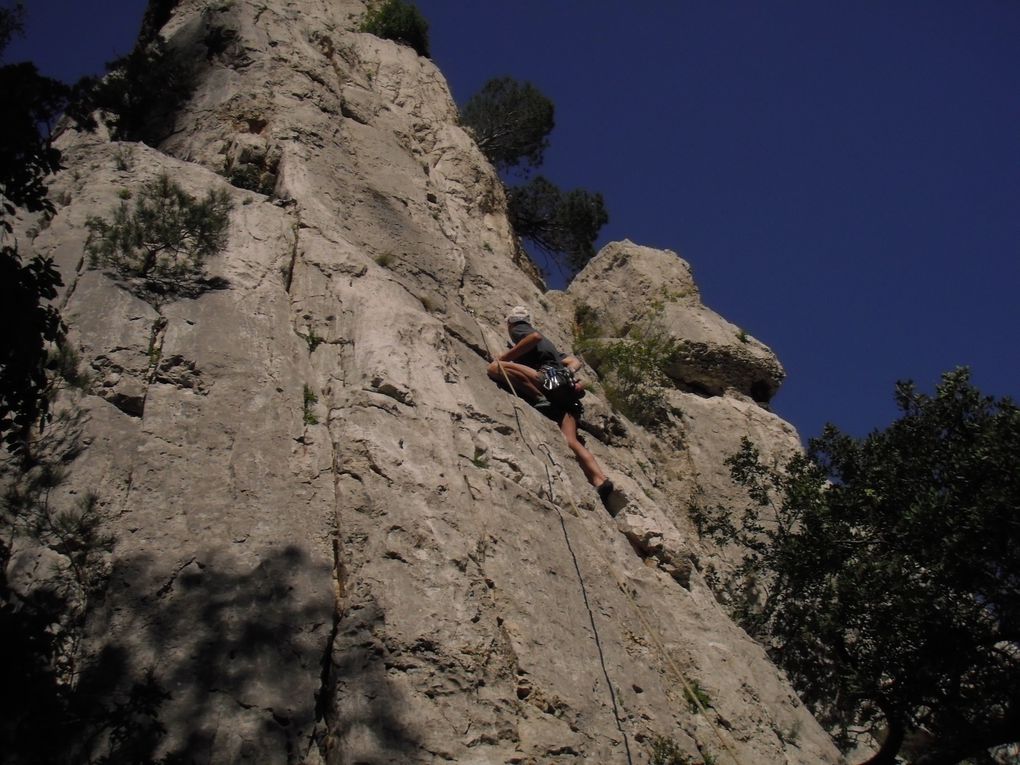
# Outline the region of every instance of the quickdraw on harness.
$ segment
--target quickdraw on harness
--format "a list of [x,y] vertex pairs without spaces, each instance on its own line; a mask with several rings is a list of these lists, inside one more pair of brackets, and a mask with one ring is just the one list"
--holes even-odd
[[540,367],[539,372],[542,376],[541,387],[546,397],[555,404],[562,405],[571,405],[580,398],[576,388],[576,380],[571,371],[562,365],[547,364]]

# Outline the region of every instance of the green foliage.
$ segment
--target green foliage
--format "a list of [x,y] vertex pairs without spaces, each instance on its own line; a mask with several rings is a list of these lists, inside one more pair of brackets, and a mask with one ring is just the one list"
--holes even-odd
[[[53,204],[48,200],[44,178],[60,168],[61,153],[50,145],[48,137],[40,134],[39,126],[51,123],[66,105],[69,89],[61,83],[40,75],[32,63],[21,63],[0,67],[0,90],[4,95],[4,119],[0,121],[0,193],[2,200],[4,218],[13,215],[16,207],[21,207],[30,212],[54,212]],[[10,225],[4,220],[4,231],[10,232]]]
[[312,410],[313,406],[318,403],[318,397],[306,383],[303,393],[303,420],[306,425],[313,425],[318,424],[319,420]]
[[600,333],[599,319],[597,311],[589,305],[581,303],[575,307],[574,314],[573,332],[575,344],[582,348],[590,344]]
[[133,158],[130,152],[123,146],[119,146],[114,153],[114,158],[115,168],[119,171],[130,171],[133,167]]
[[[649,765],[698,765],[695,761],[681,749],[673,739],[659,736],[653,739],[651,749],[649,753]],[[702,753],[701,765],[715,765],[716,758],[709,754]]]
[[[87,614],[105,587],[113,539],[106,530],[107,516],[96,494],[88,492],[76,498],[63,487],[67,465],[80,450],[81,411],[63,409],[36,445],[31,459],[0,460],[0,481],[5,487],[0,502],[0,641],[4,646],[5,661],[0,664],[0,687],[19,691],[0,695],[0,746],[6,762],[19,763],[84,761],[70,754],[73,736],[100,718],[96,699],[85,700],[77,695],[80,672],[80,646]],[[37,567],[28,578],[21,577],[18,588],[11,587],[5,574],[15,545],[23,555],[39,548],[49,551],[45,559],[52,565]],[[61,736],[53,736],[53,720],[60,720]]]
[[142,141],[154,146],[173,130],[173,115],[177,108],[188,99],[193,91],[195,81],[193,69],[169,49],[161,38],[155,35],[149,44],[140,44],[129,54],[107,63],[108,74],[100,81],[91,83],[82,98],[81,109],[89,111],[98,108],[108,113],[114,137],[119,140]]
[[609,221],[601,193],[593,194],[582,189],[575,189],[565,193],[544,177],[537,176],[524,185],[509,189],[508,210],[511,223],[518,235],[531,241],[545,252],[559,256],[573,273],[579,270],[595,255],[594,244],[600,230]]
[[111,266],[122,277],[142,277],[150,290],[168,294],[190,294],[200,286],[205,260],[221,251],[226,244],[231,202],[225,191],[212,189],[202,201],[195,199],[163,174],[156,180],[145,185],[137,197],[133,209],[124,202],[113,211],[112,220],[92,216],[86,223],[91,235],[86,245],[92,267]]
[[[479,147],[496,168],[504,172],[518,169],[524,174],[541,165],[554,124],[554,105],[530,82],[521,83],[509,77],[490,79],[465,105],[461,114],[463,123],[473,134]],[[575,274],[595,255],[594,244],[602,227],[609,221],[602,195],[577,188],[566,193],[546,178],[539,176],[522,185],[508,188],[508,215],[517,235],[530,241]]]
[[309,352],[314,352],[317,347],[325,341],[325,337],[318,336],[314,328],[309,328],[309,334],[302,336],[305,340],[308,346]]
[[[24,262],[16,242],[6,239],[14,231],[10,219],[19,207],[31,213],[41,213],[36,231],[41,230],[55,213],[55,207],[48,197],[44,178],[60,168],[61,156],[40,127],[51,125],[73,95],[74,89],[39,74],[34,65],[25,63],[0,67],[0,90],[4,95],[4,117],[0,122],[0,236],[4,239],[0,253],[0,322],[6,334],[0,352],[0,436],[9,452],[25,455],[31,427],[47,422],[49,409],[47,366],[49,346],[62,338],[64,329],[58,311],[50,304],[63,282],[51,259],[37,255]],[[20,3],[12,8],[0,9],[0,54],[13,36],[21,31],[24,11]]]
[[206,47],[208,57],[211,59],[223,54],[238,37],[237,31],[223,25],[215,24],[211,24],[207,27],[203,42]]
[[138,39],[138,44],[144,46],[156,40],[159,32],[171,18],[175,7],[179,4],[181,0],[149,0],[143,16]]
[[690,765],[690,757],[683,752],[673,739],[662,737],[656,737],[652,743],[649,761],[650,765]]
[[699,713],[702,708],[708,708],[712,706],[710,697],[707,691],[701,687],[697,681],[690,681],[689,687],[683,688],[683,695],[688,704],[689,711],[692,713]]
[[46,368],[72,387],[85,391],[91,383],[91,376],[86,372],[81,371],[81,359],[79,353],[68,341],[66,337],[60,337],[49,347]]
[[[31,63],[0,67],[0,90],[4,98],[4,116],[0,123],[0,323],[4,328],[4,341],[0,346],[0,436],[15,459],[0,459],[0,483],[5,487],[0,502],[0,642],[5,648],[0,666],[0,747],[5,762],[18,763],[83,761],[69,753],[71,740],[89,724],[107,715],[103,701],[78,699],[78,650],[88,605],[105,583],[105,559],[113,540],[102,530],[105,519],[96,495],[87,493],[58,507],[50,503],[63,478],[62,465],[71,462],[79,451],[80,413],[50,409],[56,374],[75,384],[83,382],[76,355],[67,343],[59,313],[50,305],[63,281],[50,259],[36,255],[24,262],[15,242],[7,241],[13,228],[9,220],[19,206],[29,213],[41,213],[39,229],[56,213],[43,180],[60,168],[61,155],[50,143],[49,131],[61,111],[84,127],[92,125],[70,102],[79,97],[78,86],[70,87],[40,75]],[[20,581],[17,591],[9,584],[7,574],[15,544],[23,555],[35,547],[48,548],[53,569],[40,566]],[[0,55],[21,27],[24,9],[20,2],[12,8],[0,8]],[[133,730],[144,726],[136,706],[130,715]],[[38,435],[31,432],[36,423],[50,426]]]
[[31,538],[66,557],[68,563],[70,580],[64,583],[77,598],[84,598],[98,591],[106,580],[102,557],[112,548],[113,538],[104,531],[105,518],[101,510],[96,493],[88,493],[81,498],[74,509],[55,512],[48,508],[46,503],[36,502],[29,506],[27,516],[18,519],[25,525]]
[[700,528],[720,542],[737,542],[747,551],[733,586],[743,598],[744,626],[771,645],[773,654],[818,717],[838,730],[845,745],[851,727],[889,728],[882,754],[891,763],[907,730],[923,728],[931,738],[928,750],[916,763],[956,762],[1000,744],[1014,742],[1020,725],[1020,637],[1020,472],[1016,469],[1020,443],[1020,411],[1012,401],[983,396],[972,384],[966,368],[945,374],[933,397],[919,392],[909,383],[898,383],[895,396],[902,416],[885,430],[857,440],[830,426],[810,444],[809,455],[796,456],[781,466],[766,464],[748,441],[729,461],[733,478],[748,491],[749,504],[737,511],[719,508],[699,514]]
[[470,460],[474,466],[481,469],[485,469],[489,466],[489,462],[486,451],[475,446],[474,456],[470,458]]
[[378,5],[374,4],[369,8],[361,25],[361,31],[372,34],[384,39],[388,39],[412,48],[421,56],[429,57],[428,23],[414,4],[400,0],[383,0]]
[[275,185],[275,177],[270,177],[254,164],[237,164],[229,171],[227,178],[232,186],[267,195],[271,194]]
[[508,77],[490,79],[480,91],[469,99],[461,113],[462,121],[472,132],[480,149],[498,170],[506,170],[522,164],[529,168],[542,165],[544,151],[548,145],[548,135],[554,127],[554,104],[529,82],[521,83]]
[[595,338],[594,314],[585,311],[579,331],[590,335],[578,337],[577,349],[590,359],[602,379],[607,399],[612,406],[634,422],[651,428],[661,423],[670,410],[664,391],[672,385],[665,371],[676,352],[676,343],[661,330],[653,316],[641,325],[632,327],[626,338],[602,340]]
[[56,288],[63,283],[51,259],[36,256],[24,264],[15,247],[4,246],[0,252],[0,320],[5,328],[5,338],[0,350],[0,433],[7,451],[23,454],[32,425],[48,421],[49,402],[47,394],[49,382],[46,372],[49,346],[63,336],[64,329],[58,311],[46,302],[56,297]]
[[13,37],[22,33],[23,31],[25,11],[23,3],[19,2],[8,8],[0,8],[0,55],[1,57]]

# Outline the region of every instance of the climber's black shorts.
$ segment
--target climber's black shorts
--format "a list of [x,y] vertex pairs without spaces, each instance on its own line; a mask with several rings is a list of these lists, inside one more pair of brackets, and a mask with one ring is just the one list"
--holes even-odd
[[568,404],[555,404],[546,400],[534,406],[541,413],[558,424],[560,424],[566,414],[572,414],[579,424],[583,414],[583,407],[578,399]]

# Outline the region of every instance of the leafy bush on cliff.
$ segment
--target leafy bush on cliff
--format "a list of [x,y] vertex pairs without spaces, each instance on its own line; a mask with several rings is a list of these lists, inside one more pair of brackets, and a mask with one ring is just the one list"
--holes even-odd
[[400,0],[384,0],[379,5],[371,5],[361,25],[361,31],[411,47],[421,56],[429,57],[428,23],[414,4]]
[[[4,341],[0,350],[0,438],[9,452],[25,455],[32,426],[46,422],[49,416],[48,348],[63,337],[63,324],[52,302],[63,281],[50,258],[35,254],[24,260],[10,220],[18,209],[51,217],[56,211],[45,184],[46,176],[60,169],[61,153],[51,146],[48,133],[40,132],[40,127],[52,124],[71,96],[73,88],[41,75],[32,63],[19,63],[0,67],[0,90],[4,99],[4,116],[0,123],[0,255],[0,323],[4,328]],[[20,3],[12,8],[0,8],[0,54],[21,30],[24,12]]]
[[5,339],[0,356],[0,434],[7,449],[13,453],[21,453],[25,447],[31,427],[48,419],[49,401],[48,397],[49,379],[46,371],[49,347],[64,336],[63,324],[57,310],[47,302],[56,297],[56,288],[63,283],[51,259],[37,256],[24,263],[15,247],[4,246],[0,255],[0,316],[5,328]]
[[587,354],[593,358],[603,382],[607,400],[617,410],[636,423],[648,427],[654,427],[663,422],[670,409],[664,391],[671,385],[663,369],[675,350],[672,341],[658,333],[635,333],[619,340],[595,341],[589,344]]
[[108,74],[101,80],[92,82],[90,90],[82,97],[81,110],[100,109],[107,112],[115,138],[122,140],[143,141],[154,146],[173,130],[173,117],[175,112],[190,96],[194,89],[195,79],[192,67],[182,61],[158,36],[149,43],[137,46],[130,54],[107,63]]
[[125,202],[113,211],[112,221],[97,217],[88,218],[87,225],[91,233],[86,246],[91,266],[112,266],[122,278],[141,277],[148,289],[169,294],[187,294],[195,290],[202,278],[205,261],[222,250],[226,243],[231,203],[226,191],[212,190],[201,200],[194,198],[163,174],[156,180],[147,184],[136,198],[133,209]]
[[807,451],[781,466],[765,464],[749,441],[729,461],[733,478],[747,489],[750,502],[744,507],[697,511],[695,518],[703,532],[722,542],[735,542],[747,552],[729,588],[745,627],[767,645],[819,719],[839,731],[846,745],[850,729],[887,730],[882,748],[870,764],[893,763],[907,733],[923,729],[927,742],[923,752],[913,757],[914,765],[941,765],[984,756],[985,749],[1017,741],[1020,722],[1020,475],[1015,466],[1020,447],[1020,409],[1011,401],[983,396],[972,384],[965,368],[944,375],[933,396],[920,393],[909,383],[898,384],[895,397],[902,416],[886,429],[858,440],[829,426]]
[[615,409],[636,423],[652,428],[665,424],[671,409],[664,392],[673,385],[665,371],[677,350],[676,342],[661,329],[658,311],[651,313],[642,323],[630,327],[625,337],[619,338],[602,337],[604,332],[597,312],[589,306],[580,303],[575,310],[575,346],[599,373],[607,400]]

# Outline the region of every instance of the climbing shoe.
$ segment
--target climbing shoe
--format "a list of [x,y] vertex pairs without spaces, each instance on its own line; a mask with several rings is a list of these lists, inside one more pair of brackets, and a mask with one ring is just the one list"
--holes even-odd
[[628,502],[626,495],[615,487],[611,481],[608,479],[596,489],[600,499],[603,505],[611,517],[615,517],[627,506]]
[[608,507],[608,501],[614,489],[614,485],[612,481],[607,478],[603,483],[598,486],[596,490],[603,505]]

